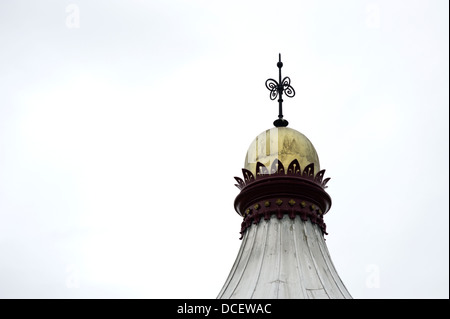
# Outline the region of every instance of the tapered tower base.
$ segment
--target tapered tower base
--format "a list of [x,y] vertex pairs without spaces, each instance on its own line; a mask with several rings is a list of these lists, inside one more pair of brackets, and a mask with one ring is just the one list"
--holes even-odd
[[339,276],[333,264],[325,242],[323,233],[319,226],[308,221],[304,221],[298,216],[292,219],[286,213],[280,220],[275,214],[268,220],[262,220],[248,228],[244,234],[238,256],[224,285],[217,298],[224,299],[232,298],[245,299],[263,298],[278,299],[348,299],[352,298]]
[[258,299],[348,299],[352,298],[339,276],[333,264],[324,239],[327,228],[323,218],[331,208],[332,201],[325,189],[330,178],[324,178],[325,170],[321,170],[317,153],[311,142],[301,133],[285,127],[269,129],[257,136],[250,146],[246,156],[245,166],[242,170],[244,178],[235,177],[240,193],[235,197],[234,208],[243,219],[241,226],[242,243],[237,257],[228,277],[217,298]]

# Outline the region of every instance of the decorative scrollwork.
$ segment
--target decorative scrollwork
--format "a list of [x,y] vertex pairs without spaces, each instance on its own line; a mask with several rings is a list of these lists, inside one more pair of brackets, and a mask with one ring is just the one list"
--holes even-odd
[[234,185],[237,187],[241,190],[244,188],[245,184],[243,180],[242,179],[238,177],[234,177],[235,179],[235,180],[239,183]]
[[294,88],[290,85],[290,79],[289,77],[285,77],[282,82],[283,90],[286,96],[291,97],[295,96],[295,92]]
[[244,168],[242,170],[244,178],[244,179],[247,184],[253,182],[255,180],[254,176],[251,171],[248,170]]
[[287,96],[291,98],[295,95],[295,91],[290,83],[291,81],[289,77],[282,78],[281,73],[281,69],[283,65],[281,61],[281,54],[279,54],[279,61],[277,64],[279,71],[279,77],[278,82],[272,78],[267,79],[265,83],[266,88],[270,91],[270,99],[274,100],[278,97],[279,108],[279,112],[278,119],[273,123],[277,127],[286,127],[289,123],[283,119],[282,105],[283,101],[282,97],[283,93]]
[[303,172],[303,176],[308,178],[313,179],[314,177],[314,163],[309,163],[305,168]]
[[290,85],[290,79],[289,77],[285,77],[282,81],[281,85],[275,80],[271,78],[267,79],[265,84],[267,89],[270,91],[270,99],[275,100],[279,94],[281,99],[281,92],[283,92],[286,96],[291,97],[295,96],[295,92],[294,88]]
[[325,178],[327,179],[324,179],[321,185],[324,189],[328,187],[327,185],[326,187],[327,182],[331,179],[329,178]]
[[278,94],[278,82],[273,79],[269,78],[266,82],[265,84],[267,89],[270,91],[270,98],[271,100],[275,100],[277,98]]
[[236,181],[239,183],[234,185],[242,190],[248,185],[262,178],[268,178],[271,176],[284,175],[293,176],[310,180],[319,185],[323,188],[327,188],[326,184],[331,178],[327,178],[323,179],[326,170],[322,170],[315,174],[314,173],[314,163],[311,163],[306,166],[302,172],[298,159],[293,159],[286,170],[284,166],[278,159],[274,159],[270,167],[270,169],[260,162],[257,162],[256,167],[256,173],[255,175],[250,171],[246,169],[242,169],[244,180],[238,177],[235,177]]
[[322,170],[318,172],[315,177],[315,181],[320,184],[321,182],[322,184],[323,175],[324,177],[325,170]]
[[271,167],[271,173],[272,175],[281,174],[285,174],[284,167],[282,163],[277,159],[275,159],[272,164]]
[[[241,224],[241,228],[240,232],[241,236],[240,239],[243,239],[244,234],[251,225],[260,223],[262,219],[268,221],[272,216],[276,216],[277,219],[281,219],[287,214],[290,219],[295,219],[297,215],[302,221],[306,221],[309,219],[311,223],[316,224],[320,229],[324,235],[328,235],[322,210],[311,202],[302,200],[299,205],[293,198],[284,198],[284,200],[278,198],[275,202],[275,197],[263,203],[262,201],[253,206],[254,210],[251,208],[247,209],[250,213],[246,213]],[[270,204],[273,202],[276,206]],[[276,209],[281,208],[283,209]]]
[[297,159],[294,159],[289,165],[287,173],[291,175],[301,175],[301,168],[299,163]]
[[266,166],[263,164],[259,162],[257,162],[256,169],[256,173],[257,177],[268,176],[269,174],[269,172]]

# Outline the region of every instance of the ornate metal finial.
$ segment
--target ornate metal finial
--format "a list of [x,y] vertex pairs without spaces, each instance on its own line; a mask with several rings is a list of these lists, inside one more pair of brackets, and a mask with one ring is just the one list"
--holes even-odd
[[281,54],[279,54],[279,62],[276,64],[279,69],[279,82],[271,78],[267,79],[265,84],[268,90],[270,90],[270,99],[273,100],[278,96],[279,96],[278,100],[279,104],[279,112],[278,119],[274,121],[275,127],[285,127],[289,124],[287,120],[283,119],[282,108],[282,103],[283,101],[282,96],[283,92],[289,97],[295,96],[295,91],[290,84],[290,78],[286,77],[282,79],[281,74],[281,69],[283,65],[281,61]]

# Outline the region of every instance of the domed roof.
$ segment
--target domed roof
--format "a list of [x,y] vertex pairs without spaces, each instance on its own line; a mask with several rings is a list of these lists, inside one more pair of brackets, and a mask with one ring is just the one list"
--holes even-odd
[[256,163],[260,162],[269,168],[276,158],[286,167],[295,159],[297,159],[302,170],[309,164],[314,163],[314,175],[320,170],[320,165],[317,153],[313,145],[305,135],[293,129],[286,127],[274,127],[263,132],[255,138],[249,147],[246,156],[244,168],[256,175]]

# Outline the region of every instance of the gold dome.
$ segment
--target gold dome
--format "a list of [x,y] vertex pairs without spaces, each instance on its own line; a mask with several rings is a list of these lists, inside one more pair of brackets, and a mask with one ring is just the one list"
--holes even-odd
[[307,137],[301,133],[293,129],[286,127],[274,127],[263,132],[255,138],[248,149],[245,161],[245,168],[256,175],[256,163],[261,162],[269,169],[275,159],[279,159],[286,169],[293,159],[297,159],[302,170],[310,163],[314,163],[314,176],[320,169],[320,165],[317,153],[313,145]]

